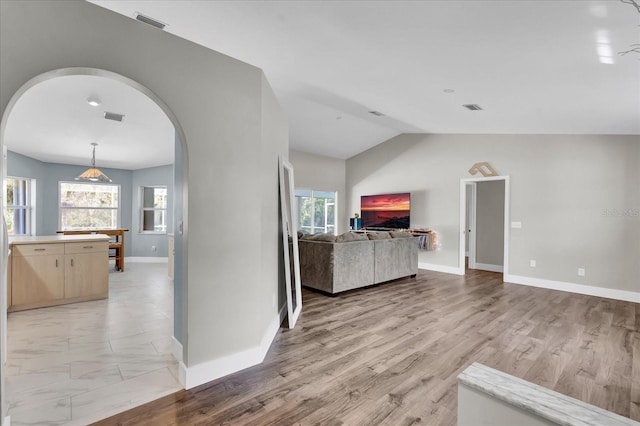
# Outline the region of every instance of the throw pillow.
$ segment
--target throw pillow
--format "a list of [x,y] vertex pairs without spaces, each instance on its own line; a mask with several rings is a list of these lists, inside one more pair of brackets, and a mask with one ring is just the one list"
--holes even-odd
[[367,235],[370,240],[378,240],[387,239],[391,238],[389,233],[381,231],[382,232],[376,232],[368,233]]
[[412,238],[413,236],[412,234],[408,232],[398,231],[393,231],[389,233],[392,238]]

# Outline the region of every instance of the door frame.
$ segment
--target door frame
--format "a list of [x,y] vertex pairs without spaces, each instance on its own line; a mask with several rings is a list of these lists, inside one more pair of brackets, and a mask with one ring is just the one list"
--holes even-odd
[[[464,232],[466,233],[470,231],[468,238],[468,269],[475,269],[476,253],[476,213],[477,191],[477,182],[468,182],[465,186],[465,192],[467,187],[471,188],[470,205],[468,211],[469,214],[468,221],[469,226],[467,230],[466,224],[467,220],[465,220],[465,227]],[[467,206],[465,206],[465,215],[467,212]]]
[[[464,178],[460,180],[460,197],[459,254],[458,273],[465,276],[465,244],[466,222],[466,187],[468,183],[474,186],[472,203],[475,209],[476,191],[475,187],[477,182],[496,181],[503,180],[505,185],[504,204],[504,235],[503,276],[508,275],[509,245],[509,223],[510,213],[509,209],[510,203],[510,177],[508,176],[497,176],[473,178]],[[470,269],[472,255],[471,251],[472,243],[470,237],[469,242],[469,249]],[[475,266],[475,235],[473,235],[474,239],[473,248],[474,268]],[[475,210],[473,213],[474,234],[475,234]]]

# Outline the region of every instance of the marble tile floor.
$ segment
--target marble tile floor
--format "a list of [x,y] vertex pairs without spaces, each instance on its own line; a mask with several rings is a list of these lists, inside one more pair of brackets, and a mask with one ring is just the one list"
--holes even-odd
[[173,332],[173,282],[167,278],[167,264],[129,263],[125,272],[110,271],[110,296],[108,300],[93,301],[12,313],[8,315],[7,397],[12,425],[85,425],[182,389],[178,379],[178,365],[171,353],[171,339]]

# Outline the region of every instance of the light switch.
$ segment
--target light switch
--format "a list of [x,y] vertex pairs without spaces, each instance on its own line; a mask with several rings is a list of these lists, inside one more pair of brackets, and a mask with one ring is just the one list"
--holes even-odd
[[522,228],[522,223],[520,222],[511,222],[511,228],[515,229],[519,229]]

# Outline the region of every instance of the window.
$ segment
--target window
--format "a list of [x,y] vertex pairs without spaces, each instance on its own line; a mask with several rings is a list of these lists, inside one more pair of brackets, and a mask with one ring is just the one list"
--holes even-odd
[[64,230],[85,229],[118,229],[119,215],[119,185],[88,183],[60,182],[59,207],[60,229]]
[[167,186],[156,186],[154,187],[141,187],[141,194],[142,205],[141,214],[141,233],[167,233]]
[[332,192],[308,190],[295,190],[299,228],[300,231],[311,234],[320,233],[336,233],[335,223],[336,203],[336,192]]
[[35,180],[24,178],[10,177],[5,179],[4,184],[4,190],[6,198],[5,219],[6,219],[7,231],[9,235],[33,235],[35,232],[35,225],[33,222],[35,218],[34,208],[35,204]]

